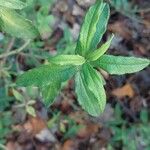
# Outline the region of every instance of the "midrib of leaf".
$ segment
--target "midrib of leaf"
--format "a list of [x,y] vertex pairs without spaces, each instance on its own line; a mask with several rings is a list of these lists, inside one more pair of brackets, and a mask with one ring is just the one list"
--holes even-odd
[[83,64],[84,62],[85,64],[85,58],[79,55],[58,55],[53,57],[52,57],[48,59],[50,63],[52,63],[60,65],[77,65],[78,66]]
[[[100,110],[103,110],[103,108],[100,101],[99,100],[101,97],[99,97],[99,94],[97,90],[96,92],[95,90],[96,97],[98,100],[99,106],[100,106]],[[91,82],[92,80],[95,85],[97,89],[98,90],[99,90],[99,86],[101,85],[97,86],[97,82],[96,84],[94,79],[93,81],[92,74],[93,74],[89,69],[89,72],[90,76],[89,76],[91,80]],[[90,91],[93,92],[93,89],[89,88]],[[101,80],[101,84],[103,85],[102,82]],[[93,70],[95,71],[97,70]],[[101,92],[100,90],[99,92]],[[96,73],[97,73],[98,72],[96,72]],[[99,75],[99,77],[100,77],[100,76]],[[102,87],[101,86],[101,88],[102,88]]]
[[98,44],[101,40],[103,36],[103,35],[106,31],[109,17],[110,15],[110,9],[108,4],[105,4],[105,5],[102,11],[103,11],[101,15],[99,16],[99,20],[96,27],[96,31],[94,36],[91,42],[90,49],[96,49]]
[[[105,6],[105,4],[101,3],[99,10],[100,9],[101,10],[100,14],[98,13],[96,13],[99,6],[97,3],[97,6],[92,16],[92,19],[89,26],[88,35],[87,33],[88,36],[87,37],[86,41],[87,45],[86,44],[86,49],[89,50],[89,47],[91,46],[89,46],[91,43],[92,39],[90,38],[87,38],[90,37],[90,35],[92,32],[92,30],[96,28],[97,24],[97,23],[99,20],[100,19],[98,19],[100,15],[101,15],[103,10]],[[93,25],[93,21],[94,23],[94,28]],[[96,22],[94,21],[95,19],[96,21]],[[91,41],[89,41],[90,39]],[[95,35],[95,32],[94,33]]]
[[107,71],[111,74],[118,74],[133,73],[139,71],[143,69],[150,64],[150,60],[148,59],[139,58],[133,57],[119,56],[107,55],[103,55],[102,57],[94,62],[91,62],[92,65],[96,67],[99,67]]
[[[87,100],[87,104],[88,102],[92,107],[93,113],[95,111],[94,106],[91,102],[90,104],[90,101]],[[83,78],[82,79],[82,75],[81,78],[83,82],[83,87],[87,87],[86,86],[86,85]],[[88,93],[87,89],[85,88],[84,89],[86,92],[86,96],[89,97],[87,93]]]
[[[103,104],[101,100],[104,98],[106,98],[105,91],[103,86],[103,82],[101,77],[102,76],[98,74],[97,70],[96,70],[91,66],[88,64],[87,63],[86,72],[89,72],[89,75],[87,74],[91,82],[92,81],[91,83],[93,83],[93,85],[88,85],[88,82],[86,85],[89,89],[91,92],[91,93],[95,93],[95,97],[97,98],[100,108],[101,112],[104,108],[104,105],[101,104]],[[90,87],[94,87],[95,86],[97,90],[103,90],[101,91],[92,91],[94,90]],[[96,80],[101,82],[100,84],[96,83]],[[104,94],[103,95],[101,94],[100,93],[100,92]],[[84,79],[84,75],[82,75],[83,77]],[[93,77],[94,74],[94,79]],[[84,81],[86,81],[85,79]],[[100,86],[101,84],[101,88]]]
[[[78,87],[79,85],[81,90],[82,89],[84,91],[86,92],[82,92],[86,94],[86,97],[90,97],[88,94],[90,90],[88,91],[86,90],[89,90],[85,87],[87,87],[81,74],[79,73],[78,77],[79,75],[79,83],[83,85],[81,87],[79,84]],[[85,100],[85,101],[84,105],[82,102],[82,106],[83,106],[87,103],[89,104],[85,106],[87,107],[85,108],[88,108],[89,109],[89,105],[90,107],[91,110],[92,108],[92,112],[95,112],[95,109],[93,104],[92,103],[91,104],[89,100]],[[95,97],[94,94],[93,97]],[[81,102],[80,101],[80,103],[81,103]],[[96,111],[96,113],[97,113],[97,112]],[[88,111],[89,111],[89,110],[88,110]]]

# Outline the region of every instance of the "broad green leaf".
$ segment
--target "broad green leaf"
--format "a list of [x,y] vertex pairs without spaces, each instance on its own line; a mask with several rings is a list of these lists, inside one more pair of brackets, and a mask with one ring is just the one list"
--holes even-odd
[[97,46],[106,30],[106,27],[110,13],[109,6],[108,4],[98,1],[92,6],[91,6],[86,15],[82,26],[81,29],[77,44],[76,51],[76,53],[84,57],[89,50],[94,50]]
[[28,86],[32,85],[37,86],[45,86],[56,81],[60,81],[63,82],[67,80],[72,77],[75,73],[77,69],[75,66],[67,66],[53,65],[49,64],[47,65],[43,65],[37,68],[33,69],[30,70],[18,77],[17,84],[20,86]]
[[96,70],[93,69],[90,65],[86,64],[84,66],[83,64],[82,70],[76,74],[76,80],[75,78],[76,86],[76,92],[78,99],[79,103],[82,107],[84,109],[91,115],[94,116],[99,116],[103,111],[105,107],[106,102],[106,98],[105,91],[103,85],[103,81],[101,77]]
[[137,72],[143,69],[150,64],[150,60],[148,59],[139,58],[133,57],[115,56],[111,55],[104,55],[99,58],[99,59],[94,62],[93,63],[94,66],[99,67],[103,69],[109,73],[112,74],[117,74],[119,75],[127,73],[132,73]]
[[84,57],[77,55],[59,55],[54,57],[53,57],[49,59],[49,62],[60,65],[83,65],[81,64],[85,63],[85,61]]
[[99,48],[98,49],[94,51],[89,53],[87,57],[88,60],[90,61],[94,61],[101,57],[108,49],[110,46],[112,40],[114,36],[113,34],[110,39]]
[[1,6],[0,11],[0,22],[2,30],[3,30],[8,33],[12,35],[13,36],[23,38],[31,39],[37,37],[39,34],[37,30],[29,20],[25,19],[13,10],[6,8],[2,8]]
[[13,9],[24,9],[22,8],[26,7],[26,3],[21,1],[22,0],[0,0],[0,6],[1,6]]
[[44,104],[48,107],[54,102],[55,98],[58,94],[59,91],[61,87],[61,82],[59,81],[55,81],[57,82],[54,82],[46,86],[43,86],[42,89],[42,95],[44,99]]

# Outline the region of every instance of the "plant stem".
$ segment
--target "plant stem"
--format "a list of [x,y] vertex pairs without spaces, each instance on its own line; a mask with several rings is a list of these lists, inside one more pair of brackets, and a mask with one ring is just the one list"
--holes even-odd
[[0,59],[6,57],[17,54],[21,52],[23,50],[30,44],[30,40],[28,40],[19,48],[14,50],[0,55]]
[[[15,37],[14,39],[13,37],[8,45],[7,49],[6,49],[5,53],[9,53],[13,46],[15,41]],[[3,60],[2,62],[4,65],[7,59],[7,57],[3,57]]]

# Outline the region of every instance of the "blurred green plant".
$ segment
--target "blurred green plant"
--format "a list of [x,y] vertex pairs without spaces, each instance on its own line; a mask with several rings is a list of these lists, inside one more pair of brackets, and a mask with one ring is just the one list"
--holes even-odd
[[74,54],[76,46],[76,44],[73,39],[71,34],[67,26],[65,26],[64,29],[64,34],[62,39],[61,37],[61,39],[56,46],[57,50],[57,54]]
[[4,144],[6,142],[4,138],[6,135],[9,135],[7,134],[11,132],[10,127],[11,126],[13,121],[11,116],[11,112],[5,112],[5,114],[0,113],[0,119],[1,117],[0,122],[0,144]]
[[[145,150],[149,150],[150,144],[150,137],[149,139],[150,129],[149,130],[150,121],[148,115],[148,110],[146,109],[142,109],[140,113],[140,119],[138,123],[133,123],[129,124],[128,121],[123,118],[123,113],[119,104],[117,104],[115,108],[114,118],[112,118],[108,121],[106,126],[110,129],[111,129],[112,135],[111,141],[110,142],[108,146],[108,150],[115,150],[114,148],[118,149],[116,148],[122,147],[123,150],[129,149],[132,150],[136,150],[140,148]],[[130,145],[129,143],[130,140]]]
[[52,29],[50,27],[52,23],[53,25],[54,21],[54,17],[53,15],[49,15],[49,12],[50,8],[49,3],[48,5],[44,5],[44,7],[42,4],[42,6],[38,12],[37,11],[36,17],[37,15],[36,21],[37,19],[37,25],[38,29],[41,34],[42,35],[44,36],[45,34],[52,33]]
[[[43,41],[37,40],[31,43],[29,39],[35,38],[39,35],[38,30],[40,23],[38,25],[38,14],[44,14],[43,17],[44,25],[43,27],[47,26],[48,27],[49,23],[44,21],[45,16],[45,20],[49,9],[45,9],[46,13],[43,12],[45,7],[50,6],[51,9],[51,4],[49,0],[46,0],[48,4],[44,4],[44,1],[30,0],[25,1],[13,0],[0,0],[0,31],[5,31],[9,34],[0,33],[0,149],[6,149],[4,145],[6,141],[6,135],[10,134],[11,127],[15,122],[11,119],[13,115],[10,114],[10,119],[8,119],[9,126],[4,126],[8,122],[3,123],[3,119],[4,120],[8,121],[4,118],[7,118],[8,110],[15,108],[16,111],[20,111],[24,113],[24,115],[29,114],[35,117],[35,111],[33,106],[36,98],[40,96],[38,94],[35,90],[35,88],[29,87],[24,90],[22,89],[16,89],[15,85],[14,80],[20,71],[23,66],[23,64],[19,62],[19,57],[24,58],[24,65],[34,67],[41,64],[40,59],[45,59],[49,52],[44,52],[42,51],[44,43]],[[24,18],[29,18],[37,24],[36,28],[30,21]],[[38,4],[42,9],[36,10],[35,8]],[[10,15],[7,11],[6,16],[4,13],[7,9],[11,13]],[[22,24],[26,24],[28,26],[23,27]],[[41,36],[45,32],[40,31]],[[35,30],[37,33],[35,36],[34,32]],[[34,31],[30,31],[30,29],[34,29]],[[28,7],[33,8],[28,10]],[[51,27],[49,27],[50,31],[51,33]],[[9,36],[9,35],[10,33],[13,37]],[[20,38],[24,40],[20,40]],[[13,17],[20,17],[16,18]],[[29,30],[27,28],[30,28]],[[26,47],[29,46],[31,47]]]
[[27,2],[23,2],[20,0],[0,0],[0,29],[1,29],[6,32],[12,35],[13,36],[22,38],[31,39],[37,37],[39,35],[38,31],[33,25],[30,21],[24,18],[15,11],[15,9],[22,9],[26,7],[27,6]]
[[133,5],[133,3],[128,0],[111,0],[109,1],[111,5],[111,6],[115,8],[115,10],[124,15],[130,18],[135,21],[139,21],[138,22],[142,19],[136,14],[139,12],[139,9],[137,5]]
[[36,117],[36,112],[33,106],[34,105],[36,101],[35,100],[38,96],[39,98],[38,90],[37,88],[29,87],[27,88],[26,89],[26,90],[21,93],[21,91],[17,91],[17,90],[13,88],[12,91],[13,95],[15,98],[19,103],[18,105],[18,103],[15,105],[13,106],[16,108],[21,108],[25,109],[25,112],[30,115],[34,117]]
[[72,119],[67,116],[64,116],[64,120],[62,120],[66,123],[65,124],[62,122],[61,121],[59,126],[60,130],[63,134],[63,140],[67,140],[66,139],[74,137],[76,135],[80,129],[84,127],[83,125],[79,125]]

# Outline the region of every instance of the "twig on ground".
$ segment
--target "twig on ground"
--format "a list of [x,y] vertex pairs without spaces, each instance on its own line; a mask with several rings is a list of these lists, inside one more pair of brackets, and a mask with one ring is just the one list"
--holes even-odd
[[17,54],[21,52],[23,50],[30,44],[30,40],[27,40],[21,47],[12,51],[5,53],[4,53],[0,55],[0,59],[13,55]]

